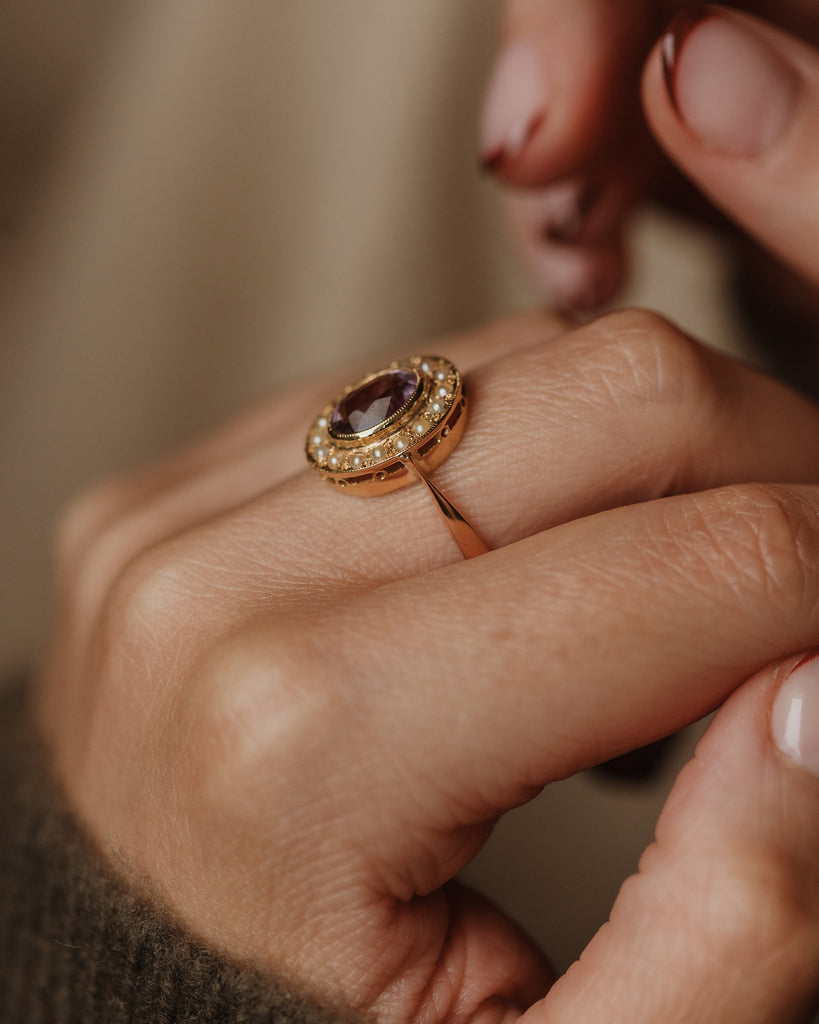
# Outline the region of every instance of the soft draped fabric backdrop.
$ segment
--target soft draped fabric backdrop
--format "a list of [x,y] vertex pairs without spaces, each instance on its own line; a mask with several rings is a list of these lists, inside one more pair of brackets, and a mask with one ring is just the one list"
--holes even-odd
[[[493,0],[154,0],[3,0],[0,4],[0,227],[2,373],[0,377],[1,562],[0,665],[30,665],[42,645],[47,615],[49,536],[55,512],[76,488],[188,438],[247,400],[312,371],[397,344],[411,351],[428,337],[540,301],[505,240],[498,190],[476,168],[476,122],[499,14]],[[635,864],[676,766],[669,764],[662,778],[643,788],[606,784],[587,775],[550,788],[535,804],[509,817],[467,876],[499,899],[538,936],[562,968],[604,918],[619,883]],[[636,262],[626,302],[653,305],[695,333],[726,347],[737,343],[737,331],[722,296],[725,275],[718,243],[657,213],[640,216],[635,228]]]

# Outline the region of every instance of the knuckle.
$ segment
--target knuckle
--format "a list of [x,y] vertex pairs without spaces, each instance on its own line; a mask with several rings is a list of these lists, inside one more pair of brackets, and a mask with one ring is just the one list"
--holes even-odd
[[54,558],[57,572],[63,578],[76,572],[91,547],[99,537],[103,527],[107,524],[120,505],[121,484],[117,477],[93,484],[70,498],[59,514],[54,529]]
[[631,309],[605,315],[589,325],[593,364],[609,393],[621,402],[626,401],[678,405],[684,403],[690,409],[701,403],[714,401],[716,386],[710,362],[705,349],[660,315],[647,310]]
[[780,485],[753,484],[728,487],[712,493],[709,499],[701,505],[701,524],[711,541],[725,571],[738,581],[738,586],[747,587],[749,582],[754,584],[769,598],[771,607],[790,615],[803,613],[807,604],[815,604],[819,596],[816,585],[819,574],[819,546],[817,540],[819,513],[796,488]]
[[300,791],[321,765],[320,774],[325,775],[338,745],[339,723],[344,723],[342,688],[328,684],[326,670],[314,646],[301,641],[302,630],[297,626],[265,623],[263,629],[253,624],[213,647],[200,662],[196,686],[186,710],[191,722],[189,733],[197,738],[186,753],[207,807],[258,807],[260,799],[285,804],[292,792]]
[[175,556],[164,543],[133,558],[120,568],[109,585],[102,610],[102,632],[111,649],[143,662],[149,658],[156,672],[170,661],[182,666],[184,653],[205,628],[205,609],[186,561]]
[[819,921],[816,912],[813,871],[806,872],[801,859],[783,845],[724,833],[710,841],[702,835],[696,847],[686,842],[687,855],[677,846],[670,848],[658,839],[642,853],[639,872],[624,883],[615,916],[627,903],[643,917],[656,917],[659,931],[683,936],[694,959],[705,949],[710,963],[728,974],[753,968],[753,980],[764,992],[775,975],[789,991],[812,991],[819,979]]
[[819,966],[819,926],[798,875],[793,859],[774,849],[758,849],[753,851],[744,846],[742,850],[724,852],[705,879],[702,905],[695,908],[708,935],[729,963],[755,964],[759,969],[768,964],[794,985],[810,977],[815,982]]

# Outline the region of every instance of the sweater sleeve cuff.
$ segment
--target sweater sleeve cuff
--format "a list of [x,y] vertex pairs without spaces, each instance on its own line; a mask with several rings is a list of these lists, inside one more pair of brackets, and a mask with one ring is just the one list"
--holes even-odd
[[126,1024],[257,1024],[335,1024],[352,1019],[346,1014],[322,1009],[279,979],[267,977],[247,965],[230,962],[187,935],[170,918],[129,890],[100,858],[75,821],[48,772],[45,758],[27,716],[25,688],[7,686],[0,697],[0,914],[0,1021]]

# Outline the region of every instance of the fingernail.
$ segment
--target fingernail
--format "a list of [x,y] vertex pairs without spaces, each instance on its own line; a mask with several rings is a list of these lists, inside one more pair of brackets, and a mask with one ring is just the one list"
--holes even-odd
[[662,53],[666,85],[675,109],[694,135],[708,148],[728,156],[753,157],[762,154],[780,138],[788,125],[799,89],[799,78],[795,71],[761,34],[753,29],[750,24],[707,7],[698,6],[681,12],[675,17],[662,40]]
[[786,679],[775,699],[772,714],[772,734],[778,747],[784,755],[819,777],[819,652],[815,652],[801,660]]
[[590,214],[602,192],[601,185],[572,182],[555,186],[544,194],[541,211],[541,236],[543,241],[567,244],[576,243],[582,239]]
[[491,74],[482,113],[480,135],[481,164],[485,170],[496,171],[521,154],[544,121],[546,85],[541,56],[531,44],[521,40],[502,51]]

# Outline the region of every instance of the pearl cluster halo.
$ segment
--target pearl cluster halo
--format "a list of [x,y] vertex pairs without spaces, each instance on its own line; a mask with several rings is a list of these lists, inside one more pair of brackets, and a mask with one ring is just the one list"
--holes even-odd
[[343,393],[323,407],[310,426],[305,447],[307,460],[324,478],[333,484],[362,495],[384,493],[410,482],[413,477],[408,471],[407,460],[419,461],[430,471],[443,461],[460,438],[465,426],[466,405],[462,379],[454,365],[442,356],[420,355],[399,360],[346,388]]

